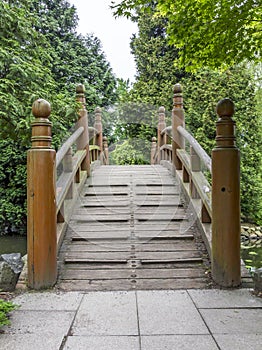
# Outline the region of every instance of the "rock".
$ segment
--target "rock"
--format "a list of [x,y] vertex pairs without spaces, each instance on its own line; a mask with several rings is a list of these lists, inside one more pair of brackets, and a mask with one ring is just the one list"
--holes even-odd
[[22,270],[24,264],[21,258],[21,254],[19,253],[14,253],[12,254],[4,254],[0,255],[0,290],[7,291],[12,291],[15,289],[18,278]]
[[16,274],[21,273],[21,272],[23,268],[24,262],[23,264],[22,258],[20,253],[12,253],[10,254],[4,254],[0,255],[0,261],[4,261],[8,263]]
[[254,288],[256,292],[262,292],[262,268],[258,268],[254,273]]
[[1,261],[0,264],[0,290],[7,291],[12,291],[15,289],[18,277],[18,274],[14,273],[14,272],[9,264],[4,261]]

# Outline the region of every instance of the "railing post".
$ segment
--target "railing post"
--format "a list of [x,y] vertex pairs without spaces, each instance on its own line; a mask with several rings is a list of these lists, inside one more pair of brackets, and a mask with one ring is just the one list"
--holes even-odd
[[100,161],[102,162],[103,143],[102,125],[102,111],[100,107],[96,107],[95,112],[95,120],[94,127],[97,131],[97,133],[95,136],[95,145],[100,147]]
[[241,282],[240,253],[240,154],[238,149],[235,144],[235,123],[232,119],[234,112],[234,105],[232,101],[228,99],[224,99],[217,104],[217,113],[219,117],[217,124],[216,146],[212,152],[212,275],[215,282],[224,287],[237,287]]
[[103,138],[103,164],[105,165],[109,165],[109,158],[108,145],[107,138],[105,135]]
[[163,160],[162,152],[160,150],[161,147],[166,144],[166,134],[162,135],[161,136],[162,129],[163,131],[166,127],[165,116],[165,108],[162,106],[161,106],[158,111],[158,134],[157,138],[158,142],[158,162],[159,164],[161,160]]
[[81,169],[87,171],[87,176],[90,176],[90,166],[89,145],[89,141],[88,120],[88,113],[86,109],[86,101],[84,93],[85,91],[84,85],[80,84],[76,87],[76,100],[81,103],[82,107],[79,111],[78,114],[78,120],[76,124],[76,128],[77,130],[80,126],[84,127],[84,131],[80,137],[78,139],[76,143],[77,147],[77,150],[86,150],[86,156],[82,164]]
[[28,269],[28,287],[35,289],[39,289],[52,287],[55,283],[57,278],[57,247],[56,224],[56,188],[55,184],[56,154],[55,150],[51,148],[51,123],[48,118],[51,112],[50,104],[45,100],[39,99],[33,103],[32,111],[35,119],[32,123],[32,148],[28,151],[27,158],[27,204],[28,210],[27,231]]
[[181,170],[182,166],[181,162],[177,156],[176,151],[178,149],[184,149],[185,147],[185,143],[184,139],[179,133],[176,128],[179,126],[185,127],[185,122],[183,104],[182,88],[180,84],[175,84],[174,89],[173,109],[172,112],[172,151],[173,157],[172,161],[173,167],[173,172],[176,168],[176,170]]
[[151,165],[155,165],[156,163],[155,158],[157,145],[156,142],[156,140],[157,142],[156,137],[152,137],[151,152]]

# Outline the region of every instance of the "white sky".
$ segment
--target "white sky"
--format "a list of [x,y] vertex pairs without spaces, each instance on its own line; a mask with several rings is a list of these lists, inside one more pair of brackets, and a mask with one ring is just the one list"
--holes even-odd
[[83,34],[92,33],[101,40],[102,46],[108,61],[109,61],[114,72],[118,78],[129,79],[132,83],[134,80],[134,76],[136,72],[134,60],[129,46],[131,35],[137,31],[137,26],[129,20],[122,18],[115,19],[110,8],[111,0],[69,0],[77,9],[79,20],[78,32]]

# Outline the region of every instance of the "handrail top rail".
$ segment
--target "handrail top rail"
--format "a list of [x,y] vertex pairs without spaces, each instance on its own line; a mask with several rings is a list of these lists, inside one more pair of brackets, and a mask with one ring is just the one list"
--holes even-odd
[[96,145],[89,145],[89,149],[90,151],[95,150],[100,150],[100,146]]
[[186,139],[193,148],[197,154],[203,162],[206,167],[210,172],[211,174],[212,170],[212,162],[211,158],[201,146],[198,142],[186,129],[181,126],[179,126],[178,125],[177,130],[180,134],[182,136]]
[[172,151],[172,145],[168,144],[165,144],[160,147],[160,151],[167,149],[168,150]]
[[85,127],[81,126],[68,138],[60,148],[57,153],[56,160],[56,168],[57,168],[67,153],[70,148],[77,140],[82,134],[84,132],[84,128]]
[[90,127],[89,125],[88,130],[90,132],[94,132],[96,136],[97,135],[101,133],[101,132],[96,129],[95,127]]
[[168,126],[166,127],[161,131],[161,135],[170,133],[172,130],[172,126]]

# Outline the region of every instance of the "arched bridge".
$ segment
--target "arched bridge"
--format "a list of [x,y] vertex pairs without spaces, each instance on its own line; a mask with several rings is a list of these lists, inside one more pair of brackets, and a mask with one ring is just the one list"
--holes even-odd
[[[167,127],[165,121],[165,109],[160,107],[157,137],[152,138],[151,165],[118,166],[109,164],[107,139],[103,138],[101,109],[95,109],[95,127],[89,127],[83,85],[77,87],[77,99],[82,105],[74,132],[56,153],[51,144],[50,104],[43,100],[38,100],[33,104],[32,147],[28,152],[28,285],[35,289],[50,287],[57,283],[60,288],[67,290],[113,290],[203,288],[210,284],[209,255],[213,281],[223,287],[232,287],[251,282],[241,263],[240,248],[239,152],[235,145],[233,113],[235,105],[228,99],[220,101],[217,107],[218,116],[216,146],[212,153],[212,160],[185,128],[185,121],[181,86],[176,84],[174,90],[174,100],[172,114],[172,125]],[[212,186],[202,171],[203,167],[212,174]]]

